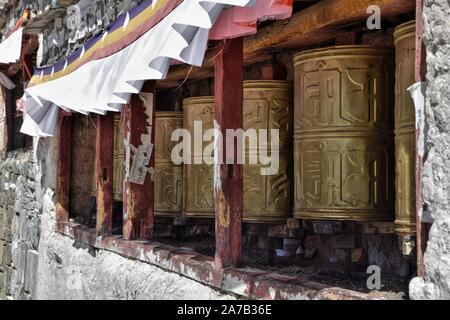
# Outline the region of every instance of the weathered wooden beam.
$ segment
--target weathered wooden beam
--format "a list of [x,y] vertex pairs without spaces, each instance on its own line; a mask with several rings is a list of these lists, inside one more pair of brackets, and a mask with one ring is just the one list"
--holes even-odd
[[[316,45],[324,41],[336,38],[340,32],[338,27],[356,21],[363,21],[371,14],[366,12],[370,5],[380,6],[382,18],[388,18],[401,14],[415,11],[415,0],[323,0],[295,14],[289,19],[282,21],[278,21],[259,29],[258,33],[244,38],[244,64],[247,65],[268,60],[273,56],[267,53],[274,49],[298,47]],[[212,58],[216,52],[209,52],[206,57],[202,68],[186,66],[176,66],[172,67],[165,81],[158,81],[158,88],[168,88],[178,86],[183,79],[200,80],[214,76],[214,66]]]
[[110,112],[103,116],[97,116],[96,137],[96,167],[95,171],[97,191],[96,204],[97,208],[96,223],[96,232],[97,236],[108,236],[112,234],[113,191],[114,154],[114,114]]
[[123,114],[125,158],[125,173],[123,193],[124,215],[124,219],[123,236],[125,240],[147,240],[151,238],[153,233],[154,209],[154,165],[155,161],[154,157],[155,125],[155,81],[149,81],[145,83],[141,93],[132,96],[130,104],[125,107]]
[[416,11],[416,46],[415,69],[415,81],[417,82],[424,81],[426,78],[427,67],[426,60],[426,51],[425,46],[423,40],[423,31],[424,33],[423,24],[423,6],[424,0],[416,0],[417,4]]
[[[184,80],[201,80],[214,77],[214,67],[216,50],[211,50],[206,53],[203,65],[200,67],[189,66],[184,64],[182,65],[172,66],[165,80],[159,81],[157,83],[157,88],[170,88],[179,86]],[[248,65],[266,61],[272,59],[274,55],[267,53],[263,52],[253,56],[247,56],[243,64]]]
[[244,55],[252,54],[258,51],[276,47],[294,47],[304,43],[305,40],[309,41],[311,35],[316,35],[320,30],[334,27],[354,21],[363,20],[367,18],[372,13],[367,11],[368,7],[372,5],[378,6],[381,10],[381,17],[385,18],[398,15],[407,12],[415,11],[415,0],[323,0],[295,14],[288,21],[278,21],[262,29],[256,34],[246,38],[244,49]]
[[[223,144],[223,153],[215,156],[223,161],[215,166],[215,179],[214,183],[215,203],[216,247],[215,264],[218,269],[226,267],[240,265],[242,257],[242,225],[243,203],[243,166],[237,162],[238,152],[242,152],[242,147],[235,141],[230,146],[234,150],[228,150],[225,140]],[[215,60],[215,118],[218,128],[225,138],[227,129],[243,129],[243,38],[224,41],[224,46],[220,48]]]
[[72,131],[72,120],[70,116],[68,116],[61,110],[58,115],[57,149],[57,166],[56,189],[57,202],[56,205],[56,223],[58,231],[62,231],[67,223],[69,222],[70,190],[71,168],[71,163],[72,151],[71,147]]

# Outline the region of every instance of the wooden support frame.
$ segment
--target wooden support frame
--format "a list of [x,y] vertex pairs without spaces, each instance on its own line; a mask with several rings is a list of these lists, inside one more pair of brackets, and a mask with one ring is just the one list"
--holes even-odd
[[[242,152],[242,146],[238,146],[237,141],[233,142],[233,158],[229,158],[230,153],[224,140],[223,155],[215,156],[223,159],[221,164],[215,164],[215,182],[214,180],[216,241],[215,265],[217,269],[233,266],[240,266],[242,258],[243,182],[243,170],[242,165],[237,163],[238,152]],[[218,130],[226,137],[226,129],[243,129],[243,38],[238,38],[230,40],[226,40],[220,48],[215,60],[215,118]]]
[[[22,58],[21,56],[22,74],[24,88],[26,88],[32,76],[33,68],[33,55],[31,54],[23,54]],[[25,143],[26,147],[32,147],[33,143],[33,138],[30,136],[26,135],[25,138]],[[23,45],[23,49],[22,47],[23,52],[26,52],[25,50],[30,50],[31,43],[33,43],[31,39],[27,42],[27,46]],[[35,37],[31,38],[35,40]]]
[[[428,239],[428,233],[431,226],[429,223],[425,223],[421,221],[420,214],[423,209],[422,188],[422,179],[423,159],[417,152],[416,157],[416,233],[417,275],[421,277],[425,276],[424,258],[424,254],[426,250]],[[423,8],[424,0],[416,0],[416,46],[415,69],[415,81],[420,82],[425,81],[426,75],[426,52],[423,40]],[[419,142],[419,131],[416,129],[416,146]]]
[[[17,128],[20,123],[16,122],[17,118],[21,117],[20,113],[16,113],[16,100],[20,98],[14,95],[15,89],[11,90],[2,87],[5,106],[5,114],[4,135],[3,142],[4,150],[0,151],[6,152],[21,148],[31,148],[33,143],[32,137],[22,134],[17,134]],[[37,48],[39,44],[36,36],[32,36],[24,40],[22,44],[21,55],[18,63],[10,64],[6,67],[7,72],[5,73],[9,76],[15,76],[16,72],[22,71],[22,77],[23,87],[25,88],[31,78],[33,69],[33,53]],[[22,86],[19,82],[15,84]],[[18,136],[22,140],[17,140]]]
[[57,202],[56,205],[56,227],[58,231],[62,232],[69,221],[70,203],[70,190],[71,168],[71,163],[72,151],[71,147],[72,125],[72,118],[63,111],[61,109],[58,114],[58,129],[56,142],[57,144],[57,166],[56,189]]
[[5,114],[4,112],[5,118],[5,125],[6,137],[4,138],[5,146],[6,147],[5,151],[8,152],[14,149],[14,126],[15,108],[16,108],[15,104],[15,100],[14,91],[5,88],[4,91],[5,92],[4,96]]
[[8,147],[8,130],[6,120],[7,122],[6,107],[6,89],[2,87],[0,87],[0,105],[4,105],[3,111],[3,115],[1,119],[0,117],[0,136],[1,140],[0,144],[1,146],[0,153],[0,157],[4,157],[6,154]]
[[383,18],[395,16],[408,12],[413,12],[415,7],[414,0],[323,0],[293,15],[288,22],[282,21],[278,21],[266,27],[256,34],[246,38],[244,50],[244,55],[246,56],[275,47],[295,47],[317,43],[333,38],[340,32],[335,26],[346,24],[352,21],[360,21],[365,22],[365,19],[371,15],[371,12],[367,10],[369,6],[374,5],[379,6]]
[[[324,41],[334,39],[342,32],[338,27],[356,21],[364,22],[371,13],[366,10],[371,5],[377,5],[381,10],[383,18],[394,17],[404,13],[413,12],[415,8],[415,0],[322,0],[294,14],[291,18],[281,21],[277,21],[259,29],[258,33],[250,36],[246,36],[244,40],[244,65],[270,60],[272,56],[266,52],[274,48],[297,48],[306,46],[317,45]],[[185,81],[187,77],[192,80],[200,80],[214,76],[214,59],[215,52],[207,52],[204,65],[200,68],[183,65],[172,67],[165,80],[158,82],[158,87],[163,88],[178,87],[181,81]]]
[[125,107],[123,113],[123,127],[125,154],[125,172],[123,194],[124,217],[123,236],[125,240],[148,240],[152,238],[153,234],[154,212],[154,175],[155,159],[154,155],[155,127],[155,123],[156,81],[145,82],[141,93],[132,96],[130,104]]
[[114,114],[110,112],[103,116],[97,116],[96,137],[96,171],[95,169],[97,191],[96,204],[97,208],[96,223],[96,232],[97,236],[108,236],[112,234],[113,193],[114,156]]

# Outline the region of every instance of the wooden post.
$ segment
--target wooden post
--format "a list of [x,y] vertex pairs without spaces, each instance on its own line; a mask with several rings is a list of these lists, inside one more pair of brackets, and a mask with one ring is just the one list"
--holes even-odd
[[[417,273],[419,277],[425,276],[424,259],[424,253],[425,253],[428,240],[428,234],[430,227],[430,223],[424,223],[421,221],[420,214],[423,208],[422,189],[422,175],[423,159],[416,151],[416,225]],[[422,16],[423,12],[423,0],[416,0],[416,47],[415,70],[415,81],[418,82],[424,81],[426,76],[426,53],[423,41],[423,20]],[[419,133],[416,129],[416,147],[419,142]]]
[[[26,88],[32,76],[33,68],[33,55],[29,54],[27,54],[22,56],[22,72],[23,84],[24,88]],[[25,146],[28,147],[32,147],[33,145],[33,138],[29,135],[25,136]],[[31,43],[30,39],[27,43]],[[22,48],[23,51],[26,48]]]
[[0,152],[0,157],[5,157],[8,150],[8,130],[7,117],[6,110],[7,112],[6,103],[6,88],[0,87],[0,104],[4,106],[3,112],[4,110],[3,118],[0,118],[0,125],[3,120],[5,124],[1,125],[0,126],[1,131],[0,132],[0,139],[3,139],[0,143],[1,147]]
[[125,240],[147,240],[151,239],[153,232],[154,208],[154,148],[155,134],[154,130],[155,124],[155,90],[156,86],[155,81],[147,81],[144,85],[141,93],[132,96],[130,104],[125,107],[123,114],[123,125],[125,156],[125,172],[123,193],[124,215],[124,221],[123,236]]
[[226,147],[226,129],[243,129],[243,38],[237,38],[232,40],[226,40],[215,59],[215,118],[219,130],[224,138],[222,160],[222,164],[215,164],[215,179],[214,183],[215,203],[216,247],[215,260],[216,268],[220,269],[227,267],[240,265],[242,257],[242,223],[243,201],[243,174],[242,165],[237,163],[238,152],[242,152],[242,146],[238,146],[235,140],[233,146],[234,159],[233,164],[227,164],[226,158],[230,156],[230,151]]
[[16,106],[15,102],[16,102],[14,91],[5,88],[5,99],[4,103],[5,113],[5,124],[7,135],[5,143],[6,143],[6,151],[10,151],[14,149],[15,142],[16,136],[14,133],[14,122]]
[[96,174],[97,198],[96,202],[97,206],[96,227],[96,232],[97,236],[107,236],[112,234],[112,222],[113,200],[113,181],[114,163],[113,159],[114,155],[114,114],[110,112],[103,116],[97,116],[96,139]]
[[347,45],[353,45],[360,44],[361,42],[360,35],[355,32],[338,32],[335,39],[335,44],[336,46]]
[[71,168],[71,153],[72,118],[63,112],[65,111],[60,110],[58,116],[57,148],[57,171],[56,192],[57,196],[56,213],[56,223],[58,231],[63,232],[65,226],[69,221],[70,190]]
[[277,63],[274,58],[272,61],[261,66],[261,74],[260,79],[263,80],[286,80],[287,76],[287,69],[284,64]]

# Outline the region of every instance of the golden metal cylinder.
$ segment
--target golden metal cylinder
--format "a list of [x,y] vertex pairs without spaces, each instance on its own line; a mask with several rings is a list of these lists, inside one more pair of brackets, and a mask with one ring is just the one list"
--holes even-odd
[[394,196],[393,103],[393,54],[392,50],[363,46],[341,46],[314,50],[297,54],[294,61],[295,69],[294,164],[295,193],[294,200],[294,216],[303,219],[374,221],[394,220]]
[[[287,219],[291,213],[292,179],[292,157],[293,109],[292,86],[289,81],[245,81],[243,106],[244,112],[244,130],[254,129],[258,135],[260,129],[268,130],[268,141],[263,141],[268,147],[268,152],[271,152],[270,135],[272,129],[279,129],[279,148],[273,150],[278,153],[279,159],[278,173],[271,175],[262,175],[260,169],[268,166],[262,165],[259,158],[257,164],[249,164],[249,155],[259,156],[257,145],[249,146],[247,139],[245,146],[245,163],[243,167],[244,201],[244,209],[243,218],[245,222],[264,223],[281,222]],[[262,141],[257,141],[258,144]]]
[[[123,198],[123,190],[124,168],[124,148],[122,134],[122,129],[120,124],[121,120],[121,114],[116,114],[114,118],[114,159],[113,188],[113,200],[121,202]],[[97,197],[96,181],[96,177],[95,173],[92,177],[91,197]]]
[[183,112],[156,112],[155,121],[155,190],[155,201],[154,205],[155,209],[155,216],[168,217],[180,216],[182,211],[183,169],[183,165],[175,165],[172,160],[171,154],[173,148],[178,142],[171,141],[172,132],[183,127]]
[[[184,215],[197,218],[215,218],[215,206],[213,188],[213,180],[214,170],[213,165],[206,165],[201,157],[196,155],[192,151],[191,160],[191,164],[185,164],[184,179],[184,195],[183,197],[184,207],[183,211]],[[194,121],[201,121],[201,126],[203,134],[207,130],[213,128],[214,110],[214,97],[210,96],[189,98],[183,101],[184,113],[183,126],[191,133],[191,150],[194,150]],[[202,152],[209,143],[203,142]]]
[[415,78],[415,42],[416,28],[415,21],[411,21],[398,26],[395,30],[394,35],[394,39],[396,51],[396,75],[395,98],[395,148],[396,170],[396,209],[395,232],[401,235],[415,234],[416,230],[416,219],[415,174],[416,170],[415,165],[415,112],[413,102],[407,90],[414,82]]
[[122,130],[121,121],[121,117],[119,113],[115,116],[114,139],[114,164],[113,187],[113,199],[117,201],[123,201],[123,192],[124,170],[124,147]]

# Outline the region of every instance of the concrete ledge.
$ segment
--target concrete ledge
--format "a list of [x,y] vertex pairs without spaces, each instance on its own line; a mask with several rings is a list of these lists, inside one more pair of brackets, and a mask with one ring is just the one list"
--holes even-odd
[[336,287],[332,287],[308,280],[306,277],[281,275],[250,268],[229,268],[221,270],[215,269],[213,257],[201,255],[189,248],[171,246],[156,242],[140,241],[125,241],[121,236],[101,237],[96,237],[94,229],[76,223],[70,222],[66,224],[60,224],[56,225],[56,231],[76,241],[95,248],[116,253],[131,259],[136,259],[157,266],[170,272],[174,272],[196,281],[233,294],[252,299],[281,300],[377,300],[369,295]]

